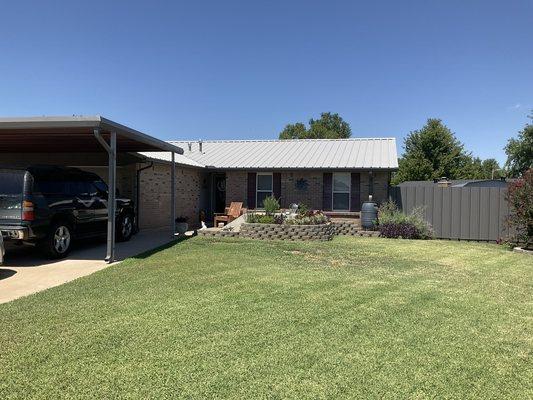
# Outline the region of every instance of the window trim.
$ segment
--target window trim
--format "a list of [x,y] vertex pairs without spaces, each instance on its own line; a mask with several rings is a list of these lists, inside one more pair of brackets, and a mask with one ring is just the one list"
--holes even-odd
[[[257,173],[256,174],[256,189],[255,193],[256,203],[256,209],[264,209],[264,207],[260,207],[259,205],[258,198],[258,193],[270,193],[271,196],[273,196],[273,173],[271,172],[259,172]],[[259,176],[270,176],[271,180],[271,190],[260,190],[258,184]]]
[[[332,184],[331,206],[332,211],[340,211],[344,212],[352,210],[351,209],[351,173],[347,172],[334,172],[332,175],[332,181],[331,186]],[[348,194],[348,208],[346,209],[335,209],[334,202],[334,197],[335,193]],[[347,175],[348,177],[348,187],[347,191],[343,191],[335,190],[335,175]]]

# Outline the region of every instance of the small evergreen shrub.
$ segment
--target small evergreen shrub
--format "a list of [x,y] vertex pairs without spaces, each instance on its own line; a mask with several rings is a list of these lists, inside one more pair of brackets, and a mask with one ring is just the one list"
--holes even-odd
[[268,196],[270,197],[266,197],[263,201],[263,206],[265,210],[266,215],[273,216],[280,209],[280,205],[277,199],[273,196]]
[[398,210],[394,202],[390,201],[383,204],[378,211],[378,219],[376,223],[382,237],[393,238],[416,239],[431,239],[433,236],[433,231],[431,225],[423,218],[423,208],[415,208],[411,214],[407,215]]

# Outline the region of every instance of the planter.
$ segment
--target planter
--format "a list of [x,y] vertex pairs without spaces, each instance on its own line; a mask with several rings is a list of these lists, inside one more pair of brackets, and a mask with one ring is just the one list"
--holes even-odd
[[275,224],[243,223],[240,229],[240,237],[269,240],[313,240],[326,241],[331,240],[335,232],[335,230],[331,223],[316,225],[295,225]]
[[176,223],[176,233],[180,234],[181,235],[185,234],[188,230],[188,223],[184,222],[178,222],[180,223]]

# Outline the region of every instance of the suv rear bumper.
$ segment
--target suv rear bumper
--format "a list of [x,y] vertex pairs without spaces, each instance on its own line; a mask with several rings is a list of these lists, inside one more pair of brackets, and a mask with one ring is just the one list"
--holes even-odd
[[4,226],[0,225],[0,230],[1,234],[5,240],[30,240],[30,231],[28,227],[20,226]]

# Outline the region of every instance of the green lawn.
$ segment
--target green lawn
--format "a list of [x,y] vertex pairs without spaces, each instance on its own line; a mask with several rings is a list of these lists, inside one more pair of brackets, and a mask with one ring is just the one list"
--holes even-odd
[[496,245],[445,241],[410,241],[345,237],[326,243],[296,243],[192,238],[142,259],[133,259],[71,283],[0,306],[0,398],[244,398],[332,398],[444,398],[471,399],[492,398],[527,399],[533,397],[533,289],[533,257],[510,252]]

